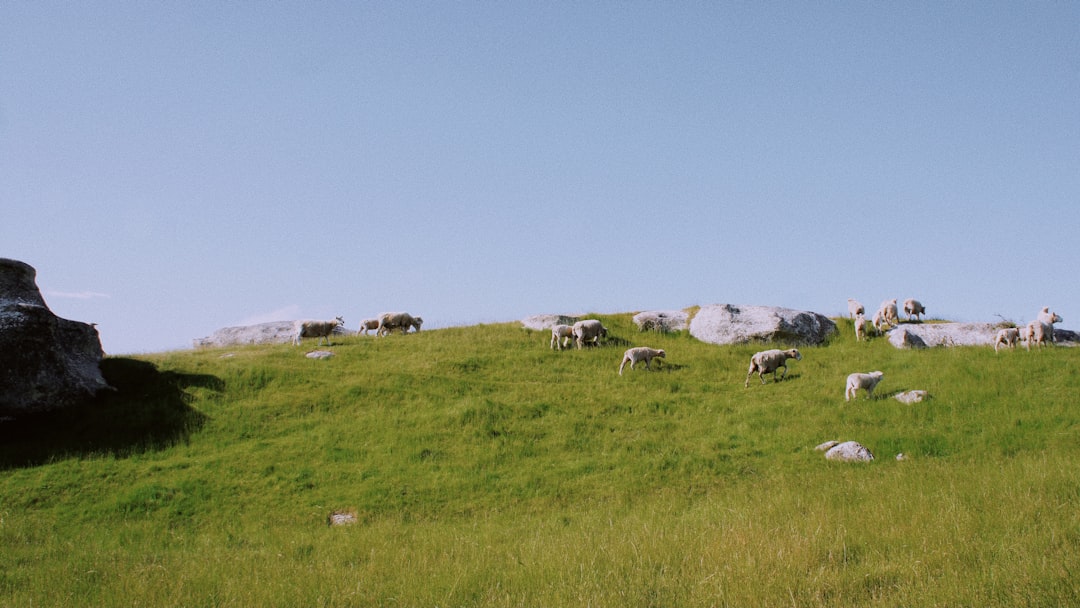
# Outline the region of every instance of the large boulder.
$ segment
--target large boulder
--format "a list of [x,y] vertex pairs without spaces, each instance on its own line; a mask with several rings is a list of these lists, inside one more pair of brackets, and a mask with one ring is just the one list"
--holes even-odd
[[93,325],[59,318],[49,310],[36,284],[36,270],[21,261],[0,258],[0,416],[11,417],[54,410],[84,403],[101,390],[109,387],[101,373],[100,364],[104,355],[97,330]]
[[633,321],[641,331],[653,331],[666,332],[681,331],[687,329],[689,320],[689,313],[679,310],[666,310],[664,311],[647,311],[638,313],[633,317]]
[[580,315],[546,314],[529,316],[521,321],[523,328],[534,330],[549,330],[556,325],[572,325],[584,317]]
[[991,323],[903,323],[888,332],[889,342],[897,348],[919,348],[941,346],[992,346],[994,342],[999,326]]
[[[288,320],[271,322],[247,326],[237,326],[218,329],[209,336],[195,339],[193,343],[196,348],[207,348],[231,346],[266,344],[285,344],[293,341],[296,334],[295,321]],[[333,331],[333,335],[338,336],[354,335],[358,333],[338,325]]]
[[702,306],[690,323],[690,334],[701,341],[716,344],[741,344],[753,342],[773,342],[785,344],[818,345],[822,343],[838,329],[833,321],[821,314],[778,307],[760,306],[739,306],[727,304]]

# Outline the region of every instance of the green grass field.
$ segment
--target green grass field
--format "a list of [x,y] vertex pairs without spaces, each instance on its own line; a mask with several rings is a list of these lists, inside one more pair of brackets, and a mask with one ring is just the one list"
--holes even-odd
[[[342,339],[330,360],[306,359],[306,346],[256,346],[107,359],[102,368],[116,391],[85,410],[0,425],[0,605],[7,606],[1034,606],[1080,605],[1080,467],[1079,350],[1062,347],[994,353],[990,347],[897,351],[882,338],[856,344],[850,322],[839,319],[840,333],[826,346],[804,348],[783,382],[743,386],[750,355],[768,345],[714,346],[676,334],[639,333],[627,315],[599,316],[611,331],[607,346],[554,353],[547,334],[505,324],[425,331],[415,335]],[[857,440],[875,452],[874,463],[829,463],[813,447],[827,440]],[[616,373],[625,347],[663,347],[669,355],[659,370]],[[850,371],[884,371],[875,399],[844,403],[844,379]],[[932,399],[908,406],[889,398],[904,389],[927,389]],[[353,525],[328,526],[330,513],[355,515]]]

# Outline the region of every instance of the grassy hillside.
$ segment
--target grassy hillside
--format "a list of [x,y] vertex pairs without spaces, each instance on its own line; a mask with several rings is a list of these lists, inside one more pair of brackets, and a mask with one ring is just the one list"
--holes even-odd
[[[714,347],[680,334],[638,333],[627,315],[601,316],[613,336],[604,348],[552,352],[546,335],[511,324],[446,329],[385,338],[355,337],[334,345],[331,360],[308,360],[299,346],[255,346],[107,360],[103,370],[117,390],[87,410],[0,426],[0,605],[21,606],[1058,606],[1080,604],[1080,417],[1077,410],[1079,350],[1065,348],[995,353],[989,347],[898,351],[882,339],[856,344],[849,321],[827,346],[805,348],[784,382],[743,387],[749,356],[761,346]],[[878,457],[859,465],[826,462],[812,447],[828,439],[861,441]],[[659,370],[616,373],[623,350],[633,344],[667,349],[668,358]],[[842,386],[848,372],[883,370],[878,399],[844,403]],[[903,389],[927,389],[933,398],[905,406],[887,397]],[[357,516],[354,526],[327,526],[334,511]]]

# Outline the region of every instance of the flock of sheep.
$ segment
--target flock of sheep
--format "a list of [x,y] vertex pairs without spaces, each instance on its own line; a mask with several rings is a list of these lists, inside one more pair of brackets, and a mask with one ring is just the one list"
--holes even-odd
[[[398,329],[404,335],[411,327],[419,333],[423,320],[420,316],[412,316],[409,312],[383,313],[376,318],[362,320],[358,333],[368,334],[369,330],[376,330],[376,336],[385,336]],[[344,327],[344,318],[339,316],[332,320],[326,321],[317,321],[303,320],[295,322],[293,344],[300,345],[303,338],[318,338],[317,346],[321,345],[322,339],[325,338],[328,346],[331,345],[330,337],[337,327]]]
[[[1061,317],[1044,306],[1035,320],[1025,326],[1001,329],[996,336],[994,346],[995,352],[1003,345],[1013,349],[1018,342],[1023,341],[1029,351],[1032,344],[1041,346],[1054,340],[1053,324],[1063,322]],[[559,324],[552,327],[550,346],[552,350],[568,348],[571,339],[579,350],[588,344],[597,345],[607,336],[607,329],[596,319],[586,319],[570,325]],[[771,349],[755,353],[751,358],[744,387],[748,388],[752,376],[757,373],[762,385],[766,384],[765,375],[771,373],[775,382],[786,378],[788,359],[802,360],[801,353],[796,349]],[[419,332],[424,319],[406,312],[382,313],[376,318],[362,320],[359,332],[369,336],[368,331],[374,330],[377,336],[385,336],[398,329],[403,335],[411,328]],[[302,338],[318,338],[317,347],[324,337],[330,346],[330,337],[336,328],[345,326],[341,316],[329,321],[296,321],[294,344],[300,345]],[[847,377],[845,385],[845,401],[856,398],[858,390],[865,389],[868,399],[884,376],[882,371],[874,371],[867,373],[852,373]],[[626,350],[618,369],[620,377],[628,362],[633,370],[638,362],[644,362],[646,368],[651,370],[651,360],[666,358],[665,350],[642,346]],[[900,325],[897,299],[883,301],[870,323],[877,333],[883,333],[886,326],[893,327]],[[853,319],[857,342],[866,337],[867,325],[864,305],[849,297],[848,302],[849,317]],[[926,314],[925,305],[914,299],[906,299],[902,307],[908,321],[919,320]],[[779,378],[776,373],[783,370]]]
[[[1053,324],[1062,322],[1062,317],[1044,307],[1035,320],[1023,327],[1001,329],[997,334],[994,346],[996,353],[1000,345],[1013,346],[1022,339],[1029,350],[1032,343],[1045,346],[1046,340],[1053,341]],[[749,387],[751,377],[757,372],[762,385],[766,384],[765,375],[771,373],[775,382],[786,378],[788,359],[802,360],[801,353],[796,349],[771,349],[755,353],[751,358],[744,386]],[[561,350],[569,345],[571,339],[580,350],[587,343],[599,344],[600,338],[607,336],[607,330],[597,320],[584,320],[571,325],[556,325],[552,327],[550,348]],[[884,377],[883,372],[879,370],[867,373],[852,373],[845,380],[845,402],[855,399],[859,390],[864,390],[868,398],[872,397],[874,390]],[[665,350],[646,347],[634,347],[625,351],[617,373],[621,376],[627,362],[633,370],[637,362],[644,361],[647,369],[651,369],[650,365],[652,358],[666,358]],[[898,302],[896,298],[883,302],[872,318],[872,325],[878,333],[883,333],[887,327],[899,326]],[[867,328],[864,305],[849,297],[848,302],[849,315],[853,319],[857,342],[865,337]],[[904,301],[903,310],[909,322],[922,319],[926,312],[925,306],[915,298]],[[778,379],[776,373],[783,370]]]

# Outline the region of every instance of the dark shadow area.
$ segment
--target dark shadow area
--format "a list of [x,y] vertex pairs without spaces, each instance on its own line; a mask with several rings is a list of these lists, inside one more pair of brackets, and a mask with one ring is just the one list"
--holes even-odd
[[184,442],[205,423],[206,416],[188,405],[185,388],[200,387],[220,392],[224,389],[224,382],[216,376],[159,371],[153,363],[125,358],[108,358],[101,362],[102,375],[114,390],[102,391],[83,405],[52,412],[30,415],[0,422],[0,470],[42,464],[55,459],[107,453],[122,456],[158,449]]

